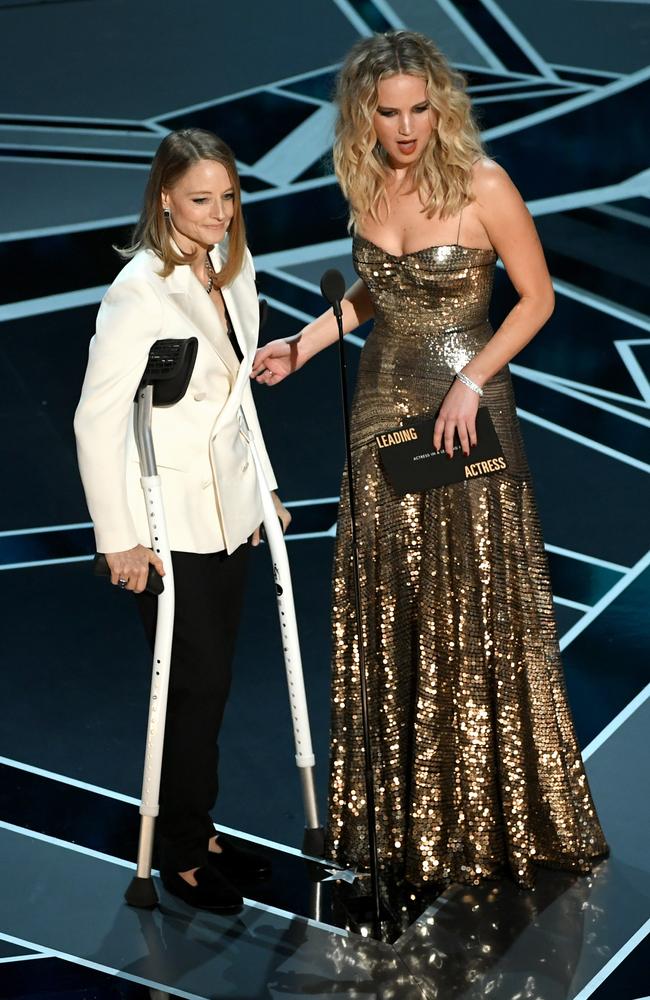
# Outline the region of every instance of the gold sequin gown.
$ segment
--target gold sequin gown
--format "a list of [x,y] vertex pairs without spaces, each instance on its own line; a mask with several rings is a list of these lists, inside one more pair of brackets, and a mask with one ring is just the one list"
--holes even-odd
[[[453,245],[434,247],[397,257],[358,236],[354,242],[354,266],[370,291],[376,320],[362,353],[351,419],[365,646],[375,775],[379,857],[383,875],[394,884],[474,882],[506,871],[523,886],[533,885],[535,864],[582,871],[608,852],[588,787],[567,701],[542,536],[507,367],[487,382],[481,404],[489,408],[509,466],[505,472],[399,498],[388,485],[379,466],[375,435],[418,417],[434,414],[452,384],[455,370],[465,365],[492,336],[488,315],[496,257],[493,251]],[[367,866],[365,791],[347,485],[344,473],[333,583],[333,699],[328,855],[345,864]]]

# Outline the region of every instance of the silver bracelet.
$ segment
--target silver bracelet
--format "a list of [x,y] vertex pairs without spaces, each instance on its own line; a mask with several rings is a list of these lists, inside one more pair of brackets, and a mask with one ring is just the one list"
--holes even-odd
[[481,397],[484,395],[484,390],[461,371],[458,371],[455,376],[459,381]]

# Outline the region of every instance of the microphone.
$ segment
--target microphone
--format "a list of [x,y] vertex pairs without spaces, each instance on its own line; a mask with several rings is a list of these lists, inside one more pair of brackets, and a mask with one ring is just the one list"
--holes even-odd
[[331,306],[337,319],[342,318],[341,301],[345,292],[345,282],[342,273],[335,269],[330,269],[325,272],[322,277],[320,283],[321,293]]
[[381,940],[381,900],[378,870],[377,828],[372,749],[368,711],[367,676],[363,642],[361,636],[362,605],[357,534],[356,501],[351,446],[346,365],[341,301],[345,292],[345,282],[342,273],[334,268],[323,273],[320,284],[321,293],[331,306],[337,321],[338,333],[343,424],[346,451],[349,510],[351,535],[354,589],[354,606],[356,615],[361,709],[363,733],[365,782],[371,887],[372,924],[375,937]]

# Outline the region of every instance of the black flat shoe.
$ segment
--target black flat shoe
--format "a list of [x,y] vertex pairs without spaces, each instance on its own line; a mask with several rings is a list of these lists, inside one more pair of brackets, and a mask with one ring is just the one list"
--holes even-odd
[[222,850],[218,853],[209,851],[209,864],[212,869],[236,883],[243,882],[261,881],[269,878],[271,874],[271,861],[263,855],[237,845],[227,835],[219,834],[217,841]]
[[196,886],[191,885],[177,873],[161,872],[161,878],[166,889],[192,906],[214,912],[226,914],[238,913],[243,908],[243,899],[239,892],[221,873],[210,866],[205,866],[200,868],[195,872]]

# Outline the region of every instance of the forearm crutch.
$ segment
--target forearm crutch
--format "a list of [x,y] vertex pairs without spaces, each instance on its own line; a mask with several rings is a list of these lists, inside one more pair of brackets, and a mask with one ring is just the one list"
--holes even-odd
[[324,830],[319,821],[314,778],[315,757],[313,751],[291,577],[288,557],[284,535],[254,440],[248,429],[243,411],[240,409],[240,418],[247,436],[256,471],[262,506],[264,528],[271,556],[289,697],[295,746],[295,758],[301,781],[305,818],[305,829],[302,848],[304,853],[314,857],[322,857],[324,849]]
[[155,821],[159,811],[159,795],[174,621],[174,577],[165,519],[160,479],[157,472],[151,425],[153,406],[171,406],[184,396],[194,367],[198,345],[197,337],[184,340],[159,340],[151,348],[147,365],[134,402],[134,427],[142,474],[141,481],[147,512],[152,550],[161,558],[165,570],[164,587],[158,597],[156,626],[140,813],[140,828],[136,874],[124,894],[128,905],[150,909],[157,905],[158,898],[151,874]]

